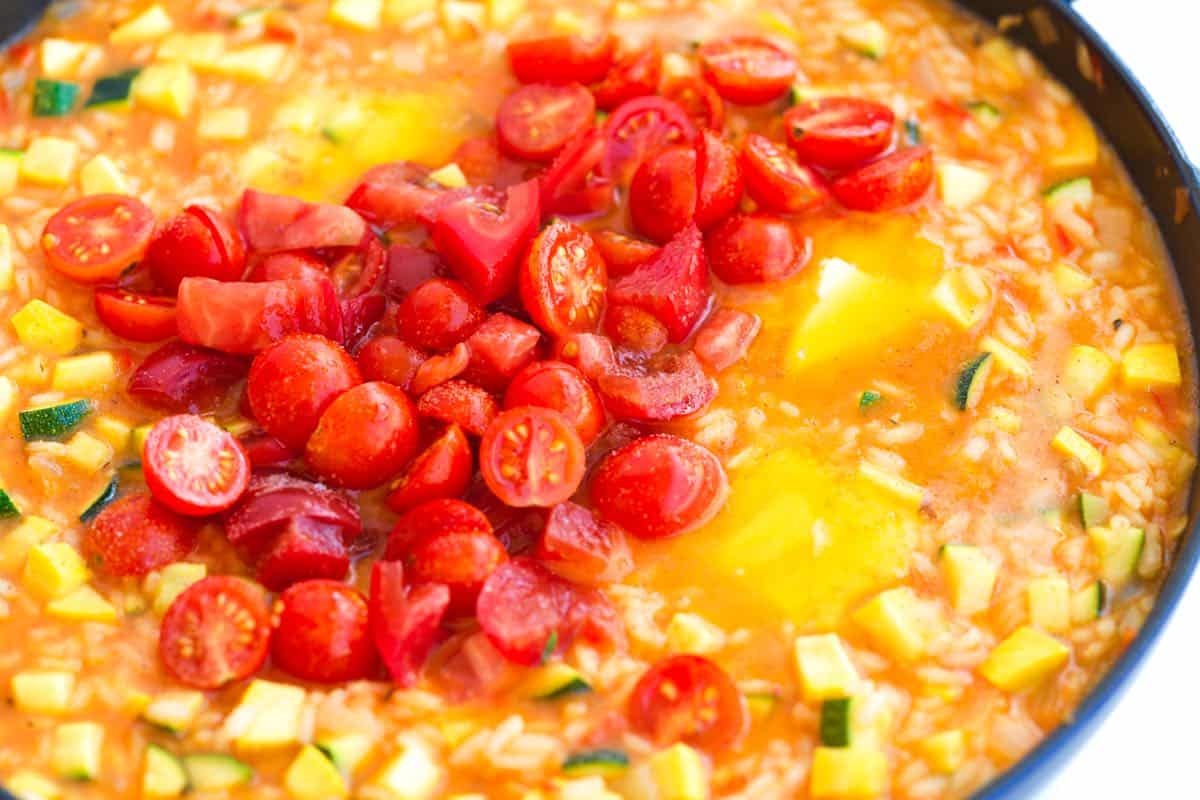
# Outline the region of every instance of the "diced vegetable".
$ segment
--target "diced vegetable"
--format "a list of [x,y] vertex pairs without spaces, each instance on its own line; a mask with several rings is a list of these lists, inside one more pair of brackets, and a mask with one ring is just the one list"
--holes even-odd
[[[526,0],[488,0],[487,4],[489,20],[492,26],[498,28],[507,28],[519,19],[525,12],[527,5]],[[619,11],[614,8],[614,15],[619,18]],[[401,0],[401,2],[413,2],[413,0]]]
[[373,779],[372,783],[388,792],[397,800],[430,800],[435,794],[442,779],[442,771],[433,755],[424,743],[416,739],[403,742],[399,754],[392,758]]
[[590,692],[592,688],[586,679],[575,669],[561,662],[553,662],[534,669],[524,685],[525,691],[530,697],[540,700],[556,700],[573,695]]
[[995,406],[990,409],[990,415],[997,428],[1009,434],[1016,434],[1021,430],[1022,424],[1021,417],[1009,409],[1001,406]]
[[81,190],[84,195],[105,194],[131,194],[131,187],[129,181],[118,165],[105,155],[101,154],[94,157],[82,166],[79,176]]
[[651,756],[649,761],[650,773],[657,789],[660,800],[706,800],[709,796],[709,779],[707,765],[699,752],[684,744],[678,743]]
[[247,785],[253,780],[254,772],[250,766],[234,757],[224,753],[201,753],[184,756],[183,762],[188,778],[190,788],[199,792],[221,792]]
[[134,80],[132,86],[132,96],[135,101],[152,111],[178,118],[186,117],[190,112],[196,95],[197,85],[196,77],[190,67],[184,63],[156,63],[146,67]]
[[177,734],[184,733],[189,729],[204,706],[206,698],[202,692],[186,690],[176,690],[163,693],[151,701],[141,715],[146,721]]
[[283,780],[285,788],[295,800],[328,800],[348,797],[349,791],[345,778],[329,758],[315,746],[307,745],[299,753],[285,772]]
[[697,614],[688,612],[679,612],[672,616],[667,629],[667,648],[670,653],[689,653],[701,655],[711,654],[724,648],[726,636],[723,630]]
[[572,777],[600,776],[605,777],[611,777],[622,774],[629,768],[630,762],[629,758],[623,751],[614,749],[599,749],[572,753],[564,761],[561,768],[564,775]]
[[226,52],[213,66],[214,71],[226,76],[254,82],[264,82],[277,79],[282,73],[289,50],[288,46],[280,43],[262,43],[248,46]]
[[119,477],[114,475],[95,497],[91,499],[79,514],[79,520],[84,523],[88,523],[93,519],[108,505],[116,498],[119,488]]
[[995,75],[1002,87],[1008,90],[1016,90],[1025,84],[1026,78],[1018,62],[1015,49],[1006,39],[1000,36],[996,36],[983,43],[979,49],[979,53],[987,65],[993,68]]
[[973,268],[969,266],[947,271],[934,288],[932,296],[935,305],[963,329],[968,331],[984,319],[987,313],[990,299],[990,290]]
[[333,763],[346,777],[352,776],[357,768],[366,758],[374,747],[374,741],[371,735],[363,733],[347,733],[341,735],[325,737],[317,740],[315,744]]
[[859,676],[840,639],[835,633],[797,637],[794,647],[794,654],[804,696],[806,702],[813,703],[832,698],[852,696],[858,686]]
[[147,8],[143,11],[122,23],[109,34],[109,43],[117,45],[140,44],[158,39],[170,32],[173,28],[172,20],[164,8],[157,4]]
[[864,390],[860,395],[858,405],[859,409],[864,411],[879,403],[883,400],[882,394],[873,390]]
[[71,708],[71,703],[76,683],[76,677],[74,673],[62,671],[45,671],[39,670],[20,672],[12,676],[11,683],[13,700],[17,708],[23,712],[35,714],[63,714]]
[[132,68],[98,79],[95,83],[91,93],[84,105],[85,108],[97,108],[112,109],[128,107],[132,91],[134,81],[141,72],[141,68]]
[[1053,273],[1056,286],[1062,294],[1072,297],[1082,294],[1095,286],[1095,281],[1092,277],[1070,265],[1061,262],[1055,265]]
[[1067,663],[1070,655],[1069,648],[1053,637],[1029,626],[1023,626],[994,648],[980,667],[980,673],[990,682],[1004,691],[1020,692],[1038,685]]
[[147,798],[169,798],[181,796],[188,788],[188,776],[180,759],[165,749],[155,744],[148,744],[144,755],[142,781],[142,797]]
[[840,748],[818,747],[814,750],[810,782],[810,793],[813,798],[858,798],[873,797],[886,793],[888,769],[886,754],[874,747],[858,747]]
[[33,545],[28,552],[22,577],[24,586],[34,594],[48,600],[63,597],[86,583],[91,576],[86,564],[78,551],[66,542],[47,542]]
[[172,34],[164,38],[157,47],[156,56],[159,62],[168,62],[173,66],[184,66],[211,71],[216,69],[225,52],[225,38],[223,34],[214,32],[181,33]]
[[91,587],[85,585],[62,597],[47,603],[46,610],[48,615],[62,620],[108,623],[117,623],[118,615],[116,608]]
[[157,584],[153,593],[152,606],[154,612],[159,615],[164,614],[176,597],[193,584],[206,577],[207,571],[206,565],[202,563],[184,562],[177,562],[166,566],[159,572]]
[[1120,528],[1097,526],[1088,529],[1089,539],[1100,561],[1100,577],[1108,586],[1119,588],[1128,582],[1134,575],[1145,544],[1145,533],[1143,529],[1130,527]]
[[1105,524],[1108,520],[1110,513],[1109,505],[1106,499],[1088,492],[1080,492],[1078,501],[1081,523],[1084,528],[1088,529]]
[[131,426],[118,418],[108,415],[102,415],[95,418],[92,426],[98,436],[110,445],[116,455],[124,454],[129,448],[132,430]]
[[42,185],[61,186],[68,184],[74,174],[80,147],[75,141],[56,137],[40,137],[31,141],[21,161],[20,170],[21,177],[30,182]]
[[1096,348],[1084,345],[1076,345],[1071,348],[1063,374],[1063,386],[1074,397],[1086,403],[1090,402],[1109,388],[1116,374],[1116,364],[1107,354]]
[[202,115],[197,128],[197,135],[201,138],[211,140],[230,142],[242,141],[249,135],[250,125],[250,114],[248,109],[240,107],[231,107],[208,110]]
[[364,31],[376,30],[380,27],[383,8],[383,0],[332,0],[328,16],[330,22],[350,29]]
[[903,125],[906,142],[911,146],[915,146],[922,143],[922,135],[919,123],[916,119],[909,118],[904,121]]
[[39,299],[32,299],[11,317],[11,322],[21,342],[30,349],[54,355],[66,355],[77,348],[82,338],[83,327],[79,321]]
[[0,423],[5,423],[11,418],[17,404],[19,390],[15,382],[10,378],[6,376],[0,376]]
[[1092,122],[1082,110],[1069,106],[1064,112],[1061,124],[1065,134],[1064,143],[1047,153],[1047,162],[1049,167],[1060,174],[1088,170],[1095,166],[1099,157],[1099,140]]
[[64,116],[72,111],[78,100],[80,91],[77,84],[65,81],[41,78],[35,81],[32,112],[35,117],[55,117]]
[[995,356],[998,365],[1010,374],[1022,378],[1028,378],[1032,376],[1033,370],[1026,357],[1008,345],[990,336],[986,336],[980,343],[980,349]]
[[0,489],[0,519],[5,519],[20,516],[21,511],[6,490]]
[[248,687],[239,704],[226,719],[225,729],[240,749],[257,750],[284,747],[299,740],[301,717],[307,694],[301,687],[256,679]]
[[5,788],[20,800],[58,800],[62,795],[57,785],[51,780],[38,773],[28,770],[21,770],[11,775],[5,782]]
[[960,371],[955,383],[954,392],[954,402],[957,408],[964,411],[976,408],[981,398],[993,361],[992,353],[984,352],[966,363]]
[[1107,587],[1102,581],[1094,581],[1071,595],[1070,619],[1073,624],[1083,624],[1099,617],[1104,612],[1107,596]]
[[21,411],[18,416],[23,437],[27,441],[62,438],[77,429],[92,412],[93,408],[89,400],[75,400]]
[[73,79],[78,77],[81,70],[100,55],[96,45],[89,43],[53,37],[42,39],[39,56],[42,76],[49,79]]
[[116,377],[117,370],[116,361],[112,353],[105,351],[99,351],[62,359],[55,363],[51,385],[54,390],[68,394],[101,394],[110,387]]
[[985,170],[954,162],[938,161],[935,168],[940,196],[945,205],[952,208],[966,208],[982,200],[992,185],[992,175]]
[[104,731],[103,727],[97,722],[74,722],[59,725],[55,730],[51,755],[51,763],[55,772],[61,776],[70,780],[87,781],[96,778],[100,770]]
[[446,188],[463,188],[467,186],[468,182],[460,167],[455,163],[451,163],[430,173],[428,178]]
[[928,611],[910,587],[899,587],[881,593],[856,611],[853,615],[854,621],[867,631],[874,643],[897,659],[912,661],[924,653],[928,636]]
[[954,774],[966,759],[966,735],[962,729],[952,729],[928,736],[919,742],[920,749],[925,759],[934,770],[943,774]]
[[0,572],[11,574],[20,570],[25,564],[29,550],[35,545],[48,539],[58,532],[58,527],[48,520],[35,516],[25,516],[17,526],[0,539]]
[[1043,195],[1048,203],[1052,205],[1070,205],[1082,209],[1090,209],[1094,201],[1094,191],[1091,179],[1087,177],[1078,177],[1059,182],[1044,190]]
[[977,546],[965,544],[946,544],[939,551],[939,563],[950,594],[951,604],[959,613],[969,616],[987,610],[991,604],[991,599],[1000,568]]
[[865,461],[860,464],[858,471],[859,475],[914,510],[918,509],[925,504],[926,496],[926,489],[900,476]]
[[1032,624],[1049,633],[1061,633],[1070,629],[1070,586],[1066,579],[1058,575],[1047,575],[1032,579],[1027,587],[1027,598],[1030,617]]
[[821,745],[827,747],[849,747],[851,743],[851,729],[853,698],[828,698],[822,702],[820,713],[819,736]]
[[1121,366],[1124,383],[1130,387],[1148,390],[1158,388],[1179,386],[1182,381],[1179,358],[1175,346],[1171,344],[1134,345],[1123,353]]
[[1058,432],[1052,441],[1053,448],[1062,454],[1075,459],[1084,469],[1089,476],[1095,477],[1103,472],[1105,464],[1104,456],[1094,445],[1072,428],[1064,426]]
[[879,22],[875,20],[868,20],[847,25],[840,30],[839,37],[845,44],[857,52],[867,57],[878,60],[884,57],[888,48],[889,36],[885,27]]
[[1001,124],[1003,115],[995,106],[986,101],[976,101],[967,104],[966,109],[983,128],[990,130],[996,128]]

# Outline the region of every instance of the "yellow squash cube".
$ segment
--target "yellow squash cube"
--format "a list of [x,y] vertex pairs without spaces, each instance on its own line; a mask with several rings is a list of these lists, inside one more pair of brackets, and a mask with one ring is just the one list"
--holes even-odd
[[83,326],[79,321],[38,298],[30,301],[11,317],[11,322],[22,344],[33,350],[54,355],[66,355],[77,348],[82,338]]
[[349,791],[345,779],[328,757],[313,745],[307,745],[299,753],[288,768],[284,776],[284,786],[294,800],[332,800],[348,797]]
[[856,611],[853,616],[854,621],[866,631],[876,645],[897,659],[910,661],[920,657],[925,651],[928,636],[927,623],[928,612],[910,587],[899,587],[881,593]]
[[81,68],[96,57],[96,46],[89,43],[51,37],[42,40],[40,51],[40,61],[42,76],[51,79],[73,79],[79,77]]
[[287,45],[279,43],[265,43],[251,45],[227,52],[214,67],[214,71],[222,75],[252,82],[265,82],[275,80],[281,76],[289,50]]
[[66,595],[47,604],[46,611],[48,615],[62,620],[97,622],[113,624],[118,620],[118,614],[115,608],[93,588],[85,585]]
[[68,594],[86,583],[91,577],[90,572],[81,555],[71,545],[64,542],[46,542],[33,545],[28,551],[23,572],[23,583],[29,591],[45,599],[55,599]]
[[372,780],[373,785],[385,790],[389,797],[399,800],[430,800],[434,797],[443,778],[443,772],[430,748],[418,739],[403,742],[399,753],[384,765]]
[[108,389],[116,379],[117,371],[116,359],[110,351],[97,351],[81,355],[62,359],[55,363],[52,378],[52,389],[68,394],[99,394]]
[[95,419],[93,426],[96,434],[113,448],[114,452],[120,454],[129,449],[131,438],[132,426],[121,420],[108,415],[101,415]]
[[983,320],[987,313],[990,296],[990,290],[970,266],[958,269],[947,271],[935,287],[933,293],[934,304],[946,313],[948,317],[964,330],[969,330]]
[[920,509],[924,504],[927,497],[926,489],[900,476],[876,466],[868,462],[863,462],[859,467],[859,475],[914,510]]
[[1110,387],[1116,374],[1116,364],[1107,354],[1096,348],[1084,345],[1076,345],[1071,348],[1063,374],[1063,385],[1072,396],[1086,403],[1092,401]]
[[337,25],[354,30],[365,31],[375,30],[380,27],[383,9],[383,0],[332,0],[328,16],[329,21]]
[[65,186],[70,182],[74,175],[80,149],[79,144],[72,140],[55,137],[40,137],[31,141],[21,161],[20,174],[23,179],[36,184],[52,186]]
[[186,63],[171,62],[148,65],[134,80],[132,90],[132,97],[141,105],[152,111],[177,118],[184,118],[190,113],[197,91],[197,82],[194,72]]
[[161,62],[170,62],[195,68],[203,71],[216,69],[225,52],[225,37],[219,33],[200,32],[202,33],[177,33],[164,38],[156,50],[156,59]]
[[708,769],[704,759],[696,750],[682,743],[678,743],[656,753],[650,757],[649,764],[651,776],[658,791],[657,797],[661,800],[706,800],[709,796],[709,784]]
[[125,21],[110,33],[109,42],[115,45],[140,44],[158,39],[170,32],[173,28],[173,23],[169,15],[161,5],[153,5],[131,18]]
[[1070,585],[1066,579],[1058,575],[1048,575],[1032,579],[1027,587],[1027,597],[1030,619],[1033,625],[1049,633],[1062,633],[1070,629]]
[[1105,461],[1102,453],[1084,437],[1072,428],[1064,426],[1058,432],[1052,441],[1053,448],[1062,454],[1076,460],[1084,469],[1088,475],[1094,477],[1099,475],[1104,471]]
[[219,141],[234,142],[243,140],[248,136],[250,128],[250,114],[248,109],[235,107],[229,108],[215,109],[205,112],[201,117],[197,130],[197,134],[200,138]]
[[434,14],[438,8],[437,0],[386,0],[383,13],[384,20],[390,25],[400,25],[418,16]]
[[207,567],[204,563],[182,562],[166,565],[157,575],[153,588],[152,608],[157,615],[164,614],[177,597],[190,586],[206,577]]
[[1121,367],[1124,382],[1129,386],[1146,390],[1163,387],[1178,387],[1182,382],[1179,358],[1175,346],[1171,344],[1150,344],[1131,347],[1123,354]]
[[63,714],[71,708],[71,698],[75,688],[76,678],[74,673],[62,671],[49,671],[37,670],[16,673],[11,680],[12,695],[17,708],[25,712],[43,714]]
[[494,28],[506,28],[518,20],[525,12],[527,5],[526,0],[488,0],[487,4],[489,21]]
[[58,532],[58,527],[48,520],[37,516],[30,515],[24,517],[16,527],[0,537],[0,573],[13,574],[21,570],[25,564],[31,548],[47,540]]
[[20,177],[20,170],[23,153],[17,152],[0,152],[0,196],[7,196],[16,191]]
[[248,687],[239,704],[226,719],[225,732],[232,737],[239,748],[247,750],[260,750],[284,747],[299,741],[301,718],[307,694],[302,687],[256,679]]
[[1013,348],[991,336],[986,336],[980,343],[980,350],[990,353],[995,357],[997,363],[1006,371],[1019,378],[1030,378],[1033,373],[1032,367],[1026,357]]
[[939,554],[939,564],[950,595],[951,604],[957,612],[969,616],[987,610],[991,604],[991,599],[999,572],[999,566],[994,562],[979,548],[973,545],[949,543],[943,546]]
[[10,292],[14,286],[14,274],[13,245],[11,232],[7,225],[0,223],[0,292]]
[[980,667],[980,673],[996,687],[1009,692],[1020,692],[1037,686],[1066,664],[1070,656],[1070,649],[1057,639],[1030,626],[1023,626],[994,648]]
[[6,422],[12,415],[16,407],[19,391],[15,382],[7,376],[0,376],[0,424]]
[[79,173],[81,189],[84,195],[103,194],[131,194],[131,189],[128,179],[116,163],[107,156],[102,154],[94,157],[84,164]]
[[715,653],[724,647],[726,640],[724,631],[698,614],[687,612],[680,612],[673,615],[667,627],[667,647],[671,652],[704,655]]
[[837,634],[827,634],[803,636],[797,638],[794,645],[794,655],[805,701],[811,703],[852,696],[858,687],[859,676]]
[[929,736],[919,742],[919,746],[923,756],[933,769],[943,774],[954,774],[966,759],[966,735],[961,729],[953,729]]
[[82,431],[76,433],[66,442],[65,459],[84,472],[94,474],[110,463],[113,457],[113,448],[106,442],[93,436],[86,432]]
[[1094,287],[1096,282],[1092,277],[1068,264],[1058,263],[1054,268],[1053,275],[1056,286],[1062,294],[1072,297],[1082,294]]
[[870,798],[885,794],[888,783],[888,765],[886,755],[876,748],[863,746],[846,748],[818,747],[814,750],[810,780],[810,793],[813,798]]
[[5,787],[20,800],[58,800],[63,796],[56,783],[40,774],[29,770],[21,770],[11,775],[5,782]]

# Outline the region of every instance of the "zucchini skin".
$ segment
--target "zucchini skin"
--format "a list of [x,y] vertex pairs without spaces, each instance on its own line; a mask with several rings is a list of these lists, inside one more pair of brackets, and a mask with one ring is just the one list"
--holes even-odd
[[79,97],[79,88],[77,84],[61,81],[40,78],[35,82],[32,111],[34,117],[58,117],[67,115],[72,111]]
[[119,489],[119,478],[115,475],[100,494],[79,516],[79,520],[84,523],[90,523],[106,507],[117,497]]
[[74,431],[92,412],[92,404],[86,400],[76,400],[45,407],[21,411],[18,416],[22,435],[26,441],[58,439]]
[[141,71],[139,67],[99,78],[94,85],[91,93],[83,108],[93,108],[114,105],[127,101],[131,94],[133,81]]

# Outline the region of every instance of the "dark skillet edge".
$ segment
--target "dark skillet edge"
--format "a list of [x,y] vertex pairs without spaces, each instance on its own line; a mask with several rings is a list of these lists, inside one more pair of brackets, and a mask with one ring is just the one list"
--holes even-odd
[[[1147,91],[1091,26],[1062,0],[955,0],[958,4],[994,23],[1004,16],[1020,15],[1023,22],[1005,33],[1030,49],[1047,69],[1068,87],[1115,148],[1158,225],[1183,293],[1193,339],[1200,344],[1200,180],[1181,146]],[[1111,711],[1115,702],[1145,661],[1179,603],[1200,559],[1200,525],[1193,502],[1187,531],[1151,611],[1133,642],[1076,709],[1073,720],[1057,728],[1027,755],[976,793],[975,800],[1012,800],[1028,797],[1048,782]],[[0,10],[0,51],[27,33],[34,21],[17,21],[35,16],[47,0],[23,0],[26,10]],[[1086,45],[1103,80],[1100,88],[1081,74],[1077,65],[1077,43]],[[1058,41],[1040,42],[1027,16],[1036,10],[1058,30]],[[1176,189],[1187,190],[1187,215],[1176,223]],[[1196,499],[1200,474],[1194,476],[1190,498]],[[0,800],[17,800],[1,787]]]
[[0,52],[15,43],[35,26],[41,15],[50,4],[51,0],[0,0]]

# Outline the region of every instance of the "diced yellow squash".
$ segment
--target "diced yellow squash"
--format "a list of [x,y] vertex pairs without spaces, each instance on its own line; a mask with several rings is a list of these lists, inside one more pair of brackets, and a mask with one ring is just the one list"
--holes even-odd
[[131,440],[132,426],[118,418],[108,415],[100,415],[93,421],[93,427],[96,434],[113,448],[114,453],[123,454],[129,449]]
[[301,717],[307,697],[306,690],[297,686],[256,679],[248,687],[239,704],[226,719],[225,732],[232,737],[239,748],[246,750],[263,750],[285,747],[298,741],[300,734]]
[[250,186],[271,186],[282,181],[284,176],[289,173],[290,166],[287,160],[275,150],[263,145],[253,145],[243,154],[238,163],[238,171],[244,181]]
[[888,786],[888,766],[886,754],[873,746],[844,748],[818,747],[814,750],[810,780],[810,793],[813,798],[869,798],[885,794]]
[[383,8],[383,0],[333,0],[329,8],[328,18],[331,23],[354,30],[365,31],[377,30],[380,26]]
[[21,770],[10,776],[4,783],[5,788],[20,800],[59,800],[62,794],[57,784],[53,781],[36,772],[29,770]]
[[989,416],[995,424],[997,428],[1004,432],[1011,434],[1016,434],[1021,430],[1022,424],[1021,417],[1011,410],[1002,406],[994,406],[989,411]]
[[11,322],[21,343],[33,350],[55,355],[66,355],[77,348],[82,338],[83,326],[79,321],[39,299],[32,299],[11,317]]
[[452,163],[442,167],[429,174],[429,179],[447,188],[462,188],[468,185],[467,180],[460,167],[456,163]]
[[447,35],[453,40],[465,40],[474,38],[480,34],[485,26],[487,9],[483,3],[470,0],[443,0],[440,7],[442,25]]
[[79,144],[72,140],[56,137],[38,137],[31,141],[20,163],[20,174],[23,179],[32,183],[51,186],[66,186],[74,176],[80,150]]
[[115,607],[111,604],[92,587],[85,585],[66,595],[47,604],[46,609],[47,614],[58,619],[105,623],[116,623],[118,616]]
[[1115,589],[1122,587],[1134,577],[1145,545],[1145,533],[1143,529],[1128,527],[1121,528],[1097,525],[1088,529],[1089,539],[1100,563],[1099,574],[1104,583]]
[[1038,685],[1066,664],[1070,656],[1070,649],[1057,639],[1030,626],[1022,626],[993,649],[979,669],[984,678],[1000,689],[1010,692],[1020,692]]
[[6,376],[0,376],[0,424],[4,423],[11,418],[16,407],[19,395],[19,391],[15,382],[10,378]]
[[166,62],[147,66],[134,80],[131,92],[134,100],[149,110],[177,118],[187,117],[191,110],[197,93],[197,81],[194,73],[188,63]]
[[22,576],[25,587],[34,594],[47,600],[62,597],[88,582],[91,576],[86,563],[78,551],[66,542],[44,542],[35,545],[29,549]]
[[73,722],[58,725],[55,730],[51,755],[51,765],[56,773],[67,779],[85,781],[95,779],[100,771],[104,729],[98,722]]
[[986,195],[992,184],[992,174],[982,169],[951,161],[939,160],[936,166],[936,174],[940,196],[944,204],[951,208],[967,208],[982,200]]
[[383,12],[384,21],[391,25],[398,25],[403,24],[418,16],[434,14],[438,8],[437,0],[386,0]]
[[923,506],[928,495],[924,488],[902,477],[868,462],[862,462],[857,473],[913,510],[917,510]]
[[835,633],[797,637],[794,646],[794,655],[805,701],[809,703],[815,703],[825,700],[852,696],[858,688],[859,676],[840,639]]
[[281,77],[290,47],[281,43],[263,43],[243,47],[236,50],[228,51],[213,68],[213,71],[226,76],[253,82],[266,82],[275,80]]
[[619,21],[623,21],[639,19],[645,17],[647,12],[638,3],[627,0],[619,0],[613,6],[613,18]]
[[1018,89],[1026,83],[1026,77],[1018,63],[1016,53],[1012,45],[1005,38],[997,36],[989,40],[980,46],[979,52],[985,63],[994,70],[994,76],[998,83],[1005,89],[1014,90]]
[[995,357],[997,363],[1007,372],[1019,378],[1032,378],[1033,370],[1027,358],[1022,354],[1010,346],[991,336],[985,336],[980,343],[980,350],[990,353]]
[[16,189],[20,180],[21,162],[24,154],[0,154],[0,197],[12,194]]
[[726,640],[724,631],[698,614],[687,612],[678,612],[672,616],[666,631],[668,649],[672,652],[705,655],[717,652],[724,647]]
[[1121,366],[1123,380],[1127,386],[1146,390],[1164,387],[1178,387],[1182,381],[1179,357],[1174,344],[1157,344],[1137,345],[1129,348],[1123,355]]
[[169,15],[162,5],[157,4],[147,8],[139,14],[125,21],[111,32],[109,36],[109,43],[116,45],[140,44],[158,39],[169,33],[173,30],[173,23]]
[[113,449],[108,443],[84,431],[78,431],[66,443],[65,459],[85,473],[96,473],[111,462],[113,458]]
[[939,564],[949,592],[952,607],[959,613],[969,616],[987,610],[991,604],[991,599],[999,572],[999,566],[989,558],[985,552],[974,545],[960,544],[945,544],[939,552]]
[[429,747],[420,740],[412,739],[402,742],[400,752],[386,763],[371,781],[372,784],[386,791],[390,800],[431,800],[436,794],[443,777],[443,771]]
[[489,22],[495,28],[507,28],[515,22],[524,14],[527,7],[527,0],[488,0],[487,5]]
[[1064,113],[1062,124],[1065,134],[1065,140],[1062,145],[1054,148],[1046,155],[1047,163],[1050,169],[1062,173],[1075,173],[1088,170],[1095,166],[1099,157],[1099,141],[1094,127],[1090,120],[1083,112],[1072,105]]
[[176,690],[162,693],[147,703],[141,714],[146,721],[177,734],[185,733],[190,729],[207,702],[203,692],[188,690]]
[[1099,475],[1103,472],[1105,464],[1104,456],[1094,445],[1072,428],[1064,426],[1058,432],[1052,441],[1053,448],[1060,453],[1073,459],[1080,464],[1088,475],[1094,477]]
[[1085,293],[1095,286],[1096,282],[1094,278],[1070,265],[1061,262],[1055,265],[1053,272],[1054,281],[1058,289],[1062,294],[1072,297]]
[[348,797],[349,791],[346,780],[330,760],[316,746],[306,745],[291,763],[284,775],[284,785],[290,796],[298,800],[329,800]]
[[242,141],[249,135],[250,125],[250,114],[248,109],[239,107],[210,109],[202,114],[197,129],[197,134],[201,139],[231,142]]
[[164,614],[177,597],[190,586],[206,577],[207,573],[207,567],[204,563],[182,562],[177,562],[163,567],[158,573],[153,592],[152,607],[154,612],[159,615]]
[[1096,348],[1085,345],[1074,345],[1069,352],[1063,375],[1063,384],[1068,393],[1085,403],[1093,400],[1110,387],[1116,375],[1116,364],[1107,354]]
[[1027,600],[1031,624],[1049,633],[1064,633],[1070,628],[1070,586],[1067,580],[1059,575],[1046,575],[1032,579],[1027,587]]
[[866,631],[875,645],[898,660],[909,661],[917,659],[925,652],[929,631],[929,613],[910,587],[899,587],[881,593],[857,610],[853,616],[855,622]]
[[320,100],[316,96],[310,95],[301,95],[287,101],[278,107],[272,119],[270,126],[271,130],[290,131],[300,134],[311,134],[317,132],[322,116],[323,111]]
[[650,773],[657,790],[659,800],[706,800],[709,796],[709,780],[708,767],[702,755],[694,749],[682,743],[677,743],[652,755],[649,760]]
[[988,286],[972,267],[966,267],[947,271],[935,287],[932,296],[935,305],[964,330],[969,330],[983,320],[987,313],[991,294]]
[[845,26],[839,32],[839,38],[850,48],[863,55],[876,60],[883,58],[886,54],[889,42],[888,30],[878,20],[866,20]]
[[54,536],[59,530],[55,524],[41,517],[29,515],[23,517],[16,527],[0,537],[0,573],[13,574],[24,568],[30,549]]
[[33,388],[44,387],[49,382],[51,371],[49,359],[44,355],[39,353],[22,360],[8,369],[7,375],[18,385],[27,388]]
[[14,275],[13,244],[11,232],[7,225],[0,223],[0,292],[10,292],[14,286]]
[[550,24],[551,29],[560,34],[573,35],[590,35],[595,31],[593,22],[581,14],[571,9],[560,6],[555,8],[551,15]]
[[1167,448],[1173,444],[1172,440],[1162,428],[1155,424],[1145,417],[1137,417],[1133,423],[1133,429],[1136,434],[1144,440],[1157,448]]
[[31,670],[17,673],[11,677],[11,686],[14,703],[19,710],[29,713],[44,714],[62,714],[70,710],[72,697],[76,683],[75,673],[63,671]]
[[928,736],[920,741],[919,746],[922,754],[930,766],[936,771],[943,774],[952,774],[960,768],[966,757],[966,735],[962,729],[952,729]]
[[96,351],[91,353],[61,359],[56,362],[53,369],[52,386],[54,390],[69,394],[100,394],[109,388],[116,379],[117,369],[116,359],[110,351]]
[[[322,736],[317,742],[317,747],[326,754],[344,776],[348,778],[354,774],[359,766],[370,756],[376,745],[376,736],[363,732],[349,732],[331,736]],[[456,742],[460,744],[466,736]],[[475,729],[474,724],[466,720]],[[444,733],[445,726],[440,726]]]
[[226,42],[223,34],[212,32],[181,32],[169,35],[160,42],[156,51],[156,59],[161,62],[171,62],[188,66],[201,70],[215,70],[225,52]]
[[96,59],[97,47],[91,43],[52,37],[43,38],[40,48],[40,65],[43,78],[72,80],[78,78],[82,67]]
[[131,187],[128,179],[119,166],[106,155],[101,154],[92,158],[81,167],[79,176],[81,189],[84,195],[103,194],[131,194]]

